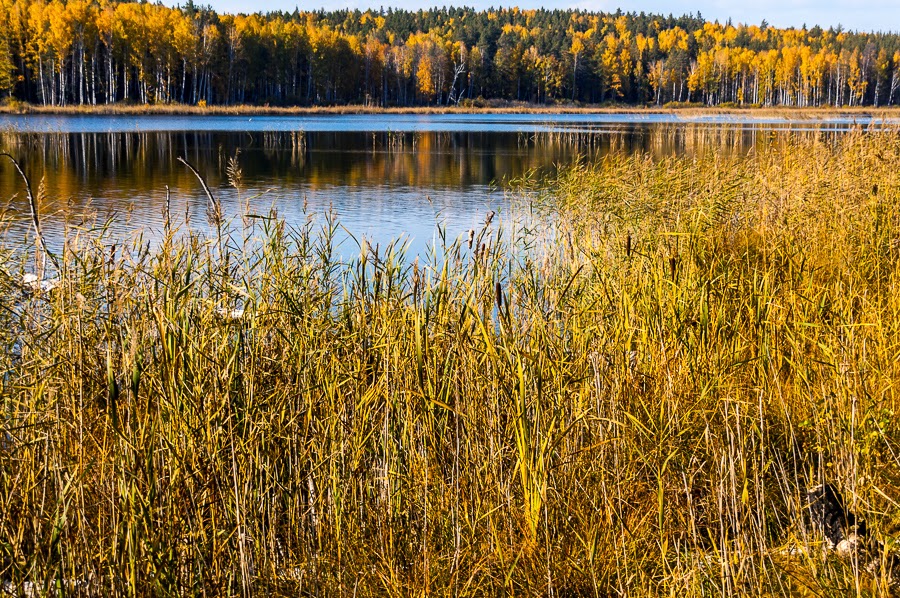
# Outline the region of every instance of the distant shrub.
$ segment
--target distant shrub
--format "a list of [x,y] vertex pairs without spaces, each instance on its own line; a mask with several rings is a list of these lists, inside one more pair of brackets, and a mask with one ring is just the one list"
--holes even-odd
[[8,111],[19,113],[23,113],[27,111],[29,107],[28,103],[21,101],[13,97],[8,97],[3,99],[2,106]]
[[669,109],[677,109],[698,108],[702,108],[706,107],[706,104],[699,102],[668,102],[663,105],[664,108]]

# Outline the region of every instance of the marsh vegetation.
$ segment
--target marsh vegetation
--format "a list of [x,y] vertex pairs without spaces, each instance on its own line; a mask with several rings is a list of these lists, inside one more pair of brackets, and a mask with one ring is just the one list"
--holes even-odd
[[[754,595],[800,593],[836,596],[887,593],[891,576],[866,570],[855,557],[825,556],[803,518],[806,488],[826,481],[835,484],[888,550],[900,520],[900,431],[896,419],[900,313],[900,137],[889,130],[793,138],[758,152],[661,158],[615,153],[565,170],[535,204],[539,215],[533,226],[503,227],[495,220],[413,259],[400,244],[372,246],[360,239],[356,257],[340,259],[333,248],[337,222],[286,225],[276,214],[243,215],[202,235],[170,225],[160,245],[112,243],[101,227],[71,227],[57,256],[59,284],[50,292],[25,292],[18,283],[31,265],[19,238],[7,237],[0,249],[0,406],[0,584],[13,593],[155,594],[412,595]],[[239,163],[228,174],[240,189]]]

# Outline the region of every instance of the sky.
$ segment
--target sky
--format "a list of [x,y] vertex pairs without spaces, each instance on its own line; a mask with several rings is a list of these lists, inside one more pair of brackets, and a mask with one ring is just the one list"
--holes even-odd
[[[663,0],[528,0],[458,0],[452,3],[441,0],[433,0],[434,5],[470,6],[477,9],[514,5],[524,8],[570,8],[613,12],[619,8],[627,12],[641,12],[679,15],[700,12],[705,19],[724,22],[731,18],[734,23],[759,24],[765,19],[770,25],[781,27],[813,26],[817,24],[825,28],[841,24],[845,29],[900,32],[900,0]],[[230,13],[278,10],[293,11],[295,7],[305,10],[348,8],[377,8],[381,6],[417,10],[429,5],[420,0],[271,0],[257,4],[239,0],[194,0],[198,4],[211,4],[217,11]]]

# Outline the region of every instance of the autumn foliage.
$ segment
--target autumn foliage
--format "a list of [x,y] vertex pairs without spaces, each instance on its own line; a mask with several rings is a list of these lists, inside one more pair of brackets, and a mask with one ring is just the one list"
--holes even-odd
[[661,104],[669,102],[699,102],[709,105],[822,106],[889,105],[900,102],[900,34],[847,32],[839,28],[776,28],[765,25],[736,25],[705,21],[698,16],[664,17],[658,15],[507,9],[480,11],[457,9],[307,12],[231,15],[192,5],[173,9],[159,4],[92,0],[0,0],[0,96],[42,105],[145,103],[324,105],[355,103],[377,106],[443,105],[464,103],[481,98],[546,103],[565,101]]

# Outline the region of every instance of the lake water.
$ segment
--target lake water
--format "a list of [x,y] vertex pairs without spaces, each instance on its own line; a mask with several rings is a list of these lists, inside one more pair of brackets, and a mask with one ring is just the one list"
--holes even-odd
[[[452,240],[480,224],[491,209],[508,222],[528,206],[514,187],[524,177],[543,182],[574,160],[597,160],[609,152],[648,152],[658,157],[702,151],[711,147],[732,153],[761,147],[786,134],[839,134],[854,126],[874,124],[867,118],[794,119],[715,115],[687,118],[671,114],[534,115],[530,114],[451,115],[208,116],[0,116],[0,151],[9,152],[22,163],[36,190],[43,179],[42,219],[48,243],[58,250],[66,229],[81,222],[85,214],[111,222],[110,237],[124,241],[139,233],[151,240],[159,237],[162,226],[167,184],[170,190],[172,221],[192,230],[208,230],[205,196],[196,179],[177,159],[181,155],[194,164],[220,199],[227,218],[238,224],[242,213],[266,214],[273,210],[289,224],[300,224],[332,214],[341,225],[342,251],[356,253],[355,239],[367,237],[372,245],[403,237],[417,253],[434,241],[440,225]],[[31,236],[23,184],[7,159],[0,164],[0,205],[5,206],[7,244]],[[232,158],[241,170],[240,190],[228,185],[228,166]]]

